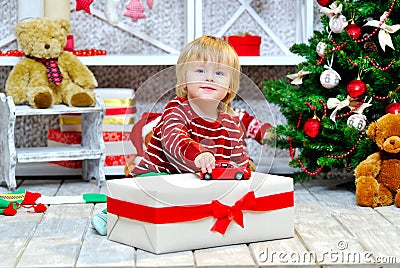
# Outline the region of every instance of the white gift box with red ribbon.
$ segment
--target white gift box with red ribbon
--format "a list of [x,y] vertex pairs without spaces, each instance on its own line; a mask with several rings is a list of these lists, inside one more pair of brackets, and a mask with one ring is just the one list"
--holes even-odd
[[[105,104],[106,110],[102,126],[102,130],[107,132],[130,132],[135,121],[135,116],[136,108],[134,100],[135,97],[134,90],[130,88],[97,88],[93,91],[100,96]],[[64,114],[60,116],[60,129],[64,132],[81,132],[81,116],[76,114]]]
[[220,246],[278,239],[294,237],[294,201],[293,182],[292,178],[254,172],[249,180],[236,181],[232,180],[220,180],[208,181],[202,180],[195,174],[183,174],[152,176],[112,180],[107,181],[109,193],[107,204],[108,217],[107,226],[107,233],[108,239],[148,251],[156,254]]

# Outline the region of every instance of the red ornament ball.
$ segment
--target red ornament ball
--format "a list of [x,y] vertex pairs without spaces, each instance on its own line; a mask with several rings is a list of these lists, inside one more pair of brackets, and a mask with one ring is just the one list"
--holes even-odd
[[311,119],[307,119],[304,125],[303,129],[306,135],[312,138],[314,138],[318,136],[320,132],[321,128],[321,123],[318,119],[314,118],[309,118]]
[[386,106],[385,111],[386,113],[395,114],[400,114],[400,103],[394,102]]
[[361,35],[362,34],[361,32],[361,28],[357,25],[353,23],[351,24],[347,25],[345,29],[349,35],[353,37],[354,39],[358,39]]
[[335,1],[333,0],[317,0],[318,4],[324,7],[326,7],[333,3]]
[[362,81],[357,79],[355,80],[350,81],[346,88],[348,93],[351,98],[358,98],[362,97],[365,93],[367,88],[366,87],[365,83]]

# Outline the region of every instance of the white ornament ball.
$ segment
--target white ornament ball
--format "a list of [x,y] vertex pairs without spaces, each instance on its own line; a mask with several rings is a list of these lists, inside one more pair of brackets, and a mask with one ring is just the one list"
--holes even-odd
[[324,56],[326,52],[327,44],[323,42],[319,42],[317,45],[316,50],[317,54],[321,57],[323,57]]
[[328,69],[330,70],[326,70],[321,74],[320,78],[320,82],[322,86],[328,89],[329,89],[333,88],[339,84],[340,78],[339,74],[334,70],[332,69]]
[[354,114],[350,116],[347,121],[347,125],[355,127],[358,131],[363,131],[365,128],[367,124],[367,119],[365,115],[359,114]]
[[332,32],[336,33],[340,33],[341,32],[345,29],[348,24],[347,18],[345,16],[341,15],[337,16],[331,17],[329,24],[329,26]]

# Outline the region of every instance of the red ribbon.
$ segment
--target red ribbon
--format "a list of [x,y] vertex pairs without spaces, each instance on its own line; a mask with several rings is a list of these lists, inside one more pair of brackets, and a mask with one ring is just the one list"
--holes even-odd
[[119,108],[115,107],[117,108],[106,108],[106,113],[104,114],[108,116],[111,115],[117,115],[134,114],[136,111],[136,107],[131,107]]
[[161,224],[183,222],[198,220],[211,216],[217,219],[211,230],[224,234],[230,223],[234,221],[244,229],[243,216],[243,211],[262,212],[286,208],[294,206],[294,195],[293,191],[255,198],[253,190],[245,195],[232,206],[228,206],[221,203],[217,200],[213,200],[210,204],[180,206],[160,207],[152,207],[120,200],[110,197],[107,198],[107,211],[112,214],[131,219],[156,224]]

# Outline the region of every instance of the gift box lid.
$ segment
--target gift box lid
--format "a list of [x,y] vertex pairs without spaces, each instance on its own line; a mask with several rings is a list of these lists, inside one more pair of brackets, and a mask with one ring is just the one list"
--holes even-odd
[[113,98],[124,99],[133,99],[135,96],[134,90],[131,88],[95,88],[94,91],[97,94],[102,98],[105,99]]
[[234,45],[257,45],[257,46],[261,44],[261,36],[257,36],[249,35],[240,36],[236,35],[237,36],[224,36],[224,40],[228,42],[229,44]]
[[[245,194],[253,190],[256,196],[264,196],[293,191],[293,180],[292,178],[254,172],[253,171],[250,180],[244,180],[240,181],[234,180],[219,180],[209,181],[201,180],[198,175],[189,173],[185,174],[181,174],[154,176],[125,179],[108,180],[107,183],[109,191],[111,197],[130,202],[144,204],[155,207],[177,206],[197,204],[208,204],[212,200],[217,200],[227,205],[232,205]],[[264,183],[268,183],[268,187],[262,187]]]

